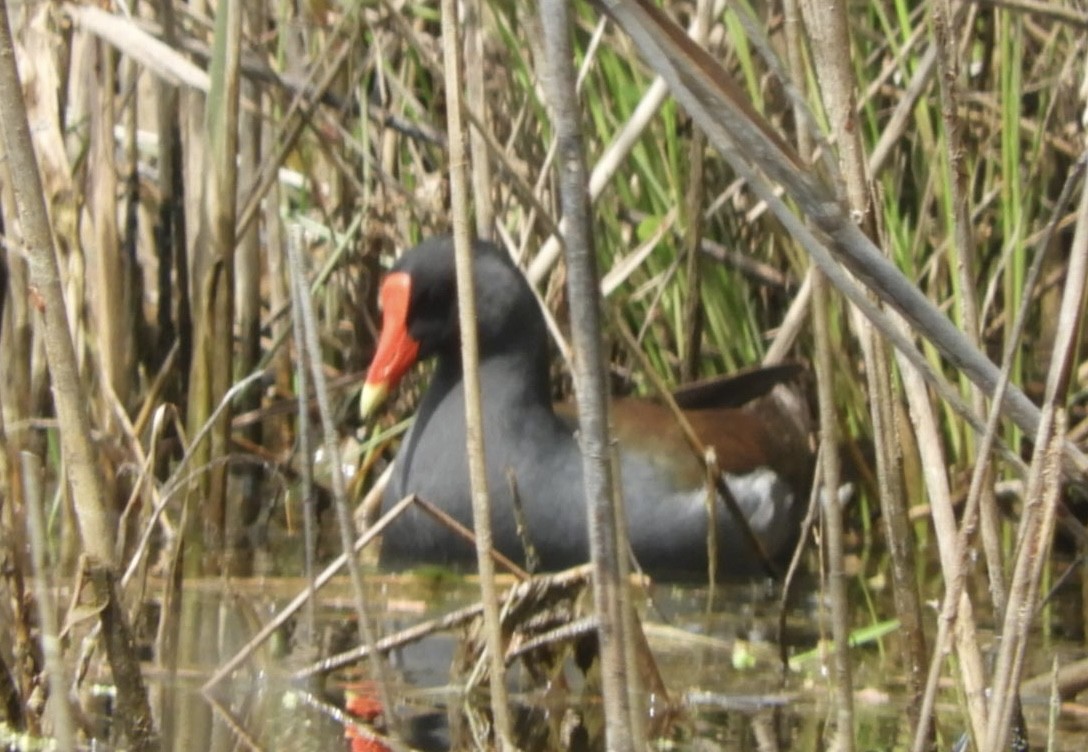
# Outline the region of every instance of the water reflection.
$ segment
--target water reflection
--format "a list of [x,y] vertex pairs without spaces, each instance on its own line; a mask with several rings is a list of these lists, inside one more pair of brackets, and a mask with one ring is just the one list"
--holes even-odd
[[[218,751],[242,746],[270,750],[385,750],[388,718],[378,699],[366,661],[356,661],[318,672],[310,670],[318,659],[358,647],[347,581],[334,581],[321,592],[314,640],[304,645],[298,623],[291,619],[206,696],[199,688],[305,586],[296,579],[189,583],[182,604],[176,674],[164,667],[148,672],[166,749]],[[779,658],[779,593],[773,582],[721,585],[712,596],[700,586],[657,585],[639,596],[646,636],[670,699],[646,697],[646,717],[661,745],[683,749],[820,750],[827,746],[834,709],[821,653],[820,606],[817,587],[787,606],[783,623],[790,654],[813,653],[794,670],[783,671]],[[413,748],[425,750],[464,749],[487,743],[490,721],[486,692],[469,686],[475,660],[475,621],[468,617],[451,629],[432,633],[390,651],[395,680],[392,690],[404,740]],[[603,730],[592,632],[575,630],[567,648],[529,646],[508,669],[518,744],[524,750],[603,749]],[[909,738],[902,710],[907,700],[894,638],[881,637],[855,647],[855,682],[858,689],[857,740],[859,749],[901,749]],[[478,592],[474,581],[373,575],[368,577],[372,607],[380,609],[382,636],[453,614],[470,614]],[[953,686],[948,687],[938,712],[941,736],[947,749],[963,732]],[[1066,720],[1054,749],[1084,749],[1084,729]],[[1046,704],[1027,698],[1028,723],[1045,739]],[[1051,645],[1071,658],[1080,650],[1074,645]]]

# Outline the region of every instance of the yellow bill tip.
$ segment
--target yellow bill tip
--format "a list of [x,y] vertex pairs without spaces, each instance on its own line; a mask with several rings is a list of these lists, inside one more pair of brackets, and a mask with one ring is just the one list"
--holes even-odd
[[370,417],[376,409],[382,405],[388,395],[388,388],[386,384],[380,383],[373,383],[368,381],[364,383],[360,398],[360,414],[365,419]]

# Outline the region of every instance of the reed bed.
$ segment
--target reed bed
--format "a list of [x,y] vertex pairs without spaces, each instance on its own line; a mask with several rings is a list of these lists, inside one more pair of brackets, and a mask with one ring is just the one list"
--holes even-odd
[[[342,550],[354,546],[353,510],[377,479],[395,429],[392,417],[358,443],[355,398],[375,340],[377,282],[396,251],[462,222],[511,249],[557,321],[557,353],[569,353],[570,320],[559,236],[573,237],[556,169],[559,122],[544,75],[556,46],[536,4],[471,1],[455,4],[374,2],[288,5],[249,1],[219,5],[28,3],[7,6],[19,81],[0,100],[5,154],[0,194],[5,244],[0,263],[0,537],[5,645],[0,646],[0,723],[71,746],[83,734],[64,703],[31,702],[45,675],[54,696],[73,681],[80,634],[102,634],[132,748],[155,749],[164,737],[187,749],[192,708],[168,693],[152,698],[160,723],[150,726],[147,693],[126,643],[139,604],[157,603],[153,665],[173,672],[200,648],[201,615],[180,606],[186,582],[288,571],[246,541],[258,517],[303,518],[307,578],[319,568],[317,499],[332,499]],[[951,745],[933,730],[940,682],[951,682],[971,748],[1004,751],[1025,728],[1018,697],[1031,635],[1047,634],[1050,584],[1083,576],[1088,370],[1083,322],[1088,230],[1084,145],[1086,13],[1077,4],[998,2],[829,4],[607,1],[570,4],[569,42],[588,173],[589,226],[602,275],[609,380],[614,390],[640,392],[783,358],[811,363],[823,503],[801,555],[828,604],[823,623],[834,644],[824,681],[834,690],[834,722],[813,748],[855,748],[850,641],[863,631],[899,625],[882,639],[906,685],[904,745],[918,751]],[[380,653],[367,574],[349,555],[360,646]],[[450,141],[468,132],[467,205],[451,211]],[[639,714],[637,692],[610,711],[612,749],[641,746],[642,717],[616,724],[615,712]],[[880,581],[894,590],[891,610],[848,608]],[[1081,686],[1055,666],[1054,698],[1071,699]],[[404,387],[390,416],[409,414],[419,381]],[[20,120],[38,160],[16,161]],[[55,588],[87,581],[65,609]],[[992,655],[982,653],[980,632],[1000,635]],[[386,708],[388,677],[374,661]],[[633,357],[625,331],[646,358]]]

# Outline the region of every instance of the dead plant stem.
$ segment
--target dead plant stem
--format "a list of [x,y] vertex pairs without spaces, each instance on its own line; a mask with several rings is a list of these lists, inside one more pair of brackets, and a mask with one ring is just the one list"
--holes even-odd
[[494,742],[499,752],[514,749],[513,727],[505,681],[504,647],[494,567],[492,559],[491,508],[485,456],[484,419],[479,377],[479,353],[476,311],[475,267],[469,227],[470,203],[468,190],[466,130],[462,117],[462,92],[464,85],[459,14],[457,0],[442,0],[442,36],[446,95],[448,99],[447,126],[452,221],[455,251],[458,308],[466,419],[466,439],[480,587],[490,671],[490,695],[494,726]]
[[634,738],[638,727],[632,717],[632,685],[638,678],[627,673],[628,638],[624,613],[628,596],[622,573],[619,526],[624,524],[615,506],[617,478],[613,477],[609,436],[608,389],[601,336],[599,284],[591,220],[588,181],[581,124],[581,106],[576,92],[570,31],[569,3],[565,0],[544,0],[540,5],[546,61],[545,84],[556,132],[559,196],[566,227],[563,239],[568,272],[567,284],[571,313],[580,440],[593,577],[594,606],[599,623],[598,631],[607,745],[614,752],[629,752],[645,745]]
[[[339,442],[325,374],[321,360],[316,318],[310,298],[304,295],[299,297],[299,306],[294,313],[302,322],[301,328],[304,338],[296,344],[300,352],[300,367],[309,367],[322,428],[323,444],[333,470],[330,474],[335,509],[343,552],[347,553],[353,550],[353,527],[339,449]],[[377,641],[374,620],[358,559],[350,554],[346,562],[351,582],[360,640],[372,650]],[[372,664],[379,695],[392,737],[398,740],[402,738],[397,710],[390,687],[388,671],[383,658],[375,652]],[[289,269],[296,290],[306,290],[300,233],[289,232],[287,248]]]
[[131,635],[114,587],[114,532],[107,509],[105,484],[92,440],[86,401],[79,378],[79,373],[44,196],[22,94],[8,14],[8,2],[0,6],[0,128],[19,215],[19,229],[26,254],[30,282],[40,299],[38,325],[42,328],[56,412],[59,420],[61,448],[82,542],[106,640],[107,655],[114,670],[118,693],[118,715],[131,745],[138,752],[157,749],[159,745],[135,651],[131,651]]

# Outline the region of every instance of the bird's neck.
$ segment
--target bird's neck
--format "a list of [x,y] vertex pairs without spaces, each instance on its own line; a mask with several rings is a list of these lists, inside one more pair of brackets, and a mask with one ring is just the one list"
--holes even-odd
[[[542,406],[550,409],[552,400],[548,356],[546,342],[533,343],[528,340],[515,348],[505,348],[500,351],[481,351],[479,362],[479,374],[482,397],[490,403],[504,407],[527,406]],[[459,392],[463,389],[463,370],[459,346],[456,351],[448,351],[439,355],[428,397],[439,402],[454,391]]]

